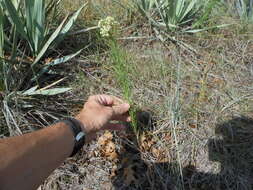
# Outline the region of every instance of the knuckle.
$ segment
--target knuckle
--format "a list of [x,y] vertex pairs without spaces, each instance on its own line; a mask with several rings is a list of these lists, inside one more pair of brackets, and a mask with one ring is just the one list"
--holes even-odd
[[94,99],[94,95],[88,97],[88,101]]

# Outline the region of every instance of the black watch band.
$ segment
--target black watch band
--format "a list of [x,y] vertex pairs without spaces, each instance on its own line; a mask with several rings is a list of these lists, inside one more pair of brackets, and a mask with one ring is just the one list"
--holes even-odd
[[75,142],[73,150],[70,156],[71,157],[73,156],[84,146],[85,142],[85,135],[86,135],[82,128],[83,128],[82,124],[79,120],[72,118],[67,118],[67,119],[60,121],[63,122],[68,125],[71,129],[73,133],[75,140]]

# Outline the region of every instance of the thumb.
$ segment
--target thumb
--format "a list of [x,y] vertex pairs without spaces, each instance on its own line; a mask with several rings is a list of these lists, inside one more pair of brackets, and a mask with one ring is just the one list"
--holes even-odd
[[113,115],[115,116],[122,115],[129,111],[130,107],[130,105],[126,103],[124,104],[122,104],[115,106],[112,107],[113,111]]

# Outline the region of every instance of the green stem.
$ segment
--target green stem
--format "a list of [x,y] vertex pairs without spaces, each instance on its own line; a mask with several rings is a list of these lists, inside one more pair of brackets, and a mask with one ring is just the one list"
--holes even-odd
[[113,69],[115,74],[115,78],[116,78],[119,85],[122,90],[124,99],[130,103],[131,107],[129,113],[132,120],[131,125],[135,134],[137,134],[138,131],[137,126],[136,113],[136,109],[134,105],[133,104],[133,96],[132,87],[133,85],[130,79],[129,73],[131,73],[131,67],[129,63],[128,64],[127,54],[124,50],[120,48],[115,39],[111,39],[109,40],[109,44],[111,51],[111,58],[113,62]]

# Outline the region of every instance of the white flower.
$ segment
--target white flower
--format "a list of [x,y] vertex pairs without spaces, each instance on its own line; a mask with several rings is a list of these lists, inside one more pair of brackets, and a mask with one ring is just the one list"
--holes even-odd
[[111,34],[116,25],[118,24],[113,17],[109,16],[104,19],[102,19],[98,22],[98,26],[100,29],[100,33],[102,37],[109,37]]

